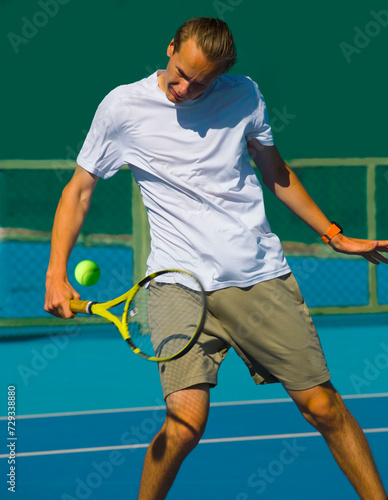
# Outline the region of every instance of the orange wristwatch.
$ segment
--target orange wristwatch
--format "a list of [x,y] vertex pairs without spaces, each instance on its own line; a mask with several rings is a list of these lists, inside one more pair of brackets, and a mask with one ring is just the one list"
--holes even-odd
[[322,241],[327,244],[328,243],[329,243],[332,238],[336,235],[340,233],[343,233],[343,230],[341,226],[335,222],[332,221],[332,224],[328,231],[321,237]]

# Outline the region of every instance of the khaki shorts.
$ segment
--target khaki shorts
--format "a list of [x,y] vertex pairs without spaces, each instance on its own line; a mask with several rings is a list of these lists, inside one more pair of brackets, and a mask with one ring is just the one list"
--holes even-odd
[[205,382],[211,386],[216,386],[218,370],[231,346],[246,364],[255,383],[260,384],[279,382],[288,390],[304,390],[328,381],[330,376],[317,332],[293,274],[288,274],[247,288],[232,287],[207,293],[208,311],[203,331],[194,347],[182,358],[159,364],[159,369],[164,397],[173,392]]

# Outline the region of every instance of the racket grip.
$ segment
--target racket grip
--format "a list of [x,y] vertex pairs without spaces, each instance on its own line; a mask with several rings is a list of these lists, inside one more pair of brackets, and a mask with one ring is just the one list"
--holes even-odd
[[91,307],[93,303],[93,302],[89,301],[75,300],[71,300],[70,303],[70,307],[71,311],[75,313],[92,314]]

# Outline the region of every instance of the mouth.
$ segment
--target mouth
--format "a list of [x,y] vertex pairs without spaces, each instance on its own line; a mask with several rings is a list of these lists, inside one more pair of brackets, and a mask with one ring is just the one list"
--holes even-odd
[[172,87],[170,87],[171,94],[173,95],[175,99],[180,100],[180,101],[183,100],[183,97],[178,95]]

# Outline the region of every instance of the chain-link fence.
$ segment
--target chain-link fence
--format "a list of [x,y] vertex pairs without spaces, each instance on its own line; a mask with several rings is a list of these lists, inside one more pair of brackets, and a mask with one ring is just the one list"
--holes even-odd
[[[0,324],[4,333],[11,328],[26,326],[58,325],[59,320],[44,312],[45,275],[50,254],[50,234],[56,209],[62,190],[71,177],[74,166],[71,162],[49,161],[20,161],[0,161]],[[123,168],[117,175],[108,180],[97,183],[91,207],[80,236],[69,261],[69,276],[71,282],[85,298],[100,301],[108,300],[124,292],[142,275],[149,244],[149,230],[137,187],[128,168]],[[265,189],[266,210],[272,229],[282,240],[288,260],[298,281],[307,303],[314,313],[373,312],[388,311],[388,265],[373,266],[360,257],[337,254],[321,242],[320,238]],[[289,162],[309,192],[328,217],[340,224],[348,235],[361,238],[388,239],[388,223],[386,215],[388,207],[388,159],[322,159],[318,160],[295,160]],[[87,288],[74,283],[73,271],[78,262],[86,258],[97,261],[102,271],[99,283]],[[87,321],[77,317],[77,321]]]
[[[319,237],[277,200],[268,190],[264,189],[267,215],[273,231],[278,234],[283,243],[286,254],[307,303],[313,313],[334,313],[383,312],[388,310],[388,267],[384,264],[377,266],[370,264],[362,257],[335,253],[329,246],[323,245]],[[343,227],[346,234],[355,238],[388,239],[388,221],[386,215],[388,206],[388,159],[373,158],[357,159],[348,159],[312,159],[294,160],[289,163],[310,194],[329,219],[336,221]]]
[[[0,169],[0,324],[4,335],[11,334],[14,327],[52,326],[61,324],[60,320],[52,317],[44,311],[45,276],[49,259],[51,231],[57,205],[63,189],[73,174],[74,164],[62,162],[13,162],[2,162]],[[149,235],[146,227],[143,232],[142,223],[144,213],[137,188],[132,181],[132,176],[129,168],[123,168],[117,175],[106,181],[98,181],[90,209],[78,241],[69,259],[68,272],[70,282],[86,300],[106,301],[124,293],[144,271],[145,256]],[[84,287],[75,282],[74,270],[77,263],[85,259],[95,260],[101,269],[101,277],[98,283],[91,287]],[[76,322],[99,321],[94,318],[77,317]]]

